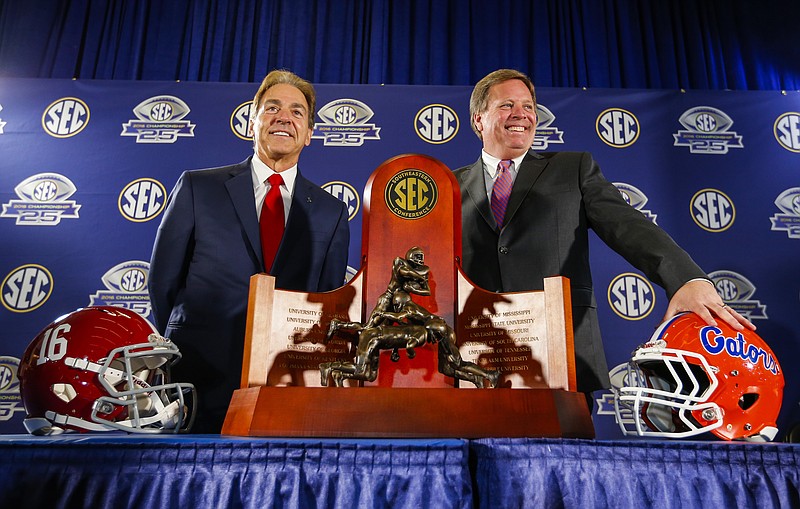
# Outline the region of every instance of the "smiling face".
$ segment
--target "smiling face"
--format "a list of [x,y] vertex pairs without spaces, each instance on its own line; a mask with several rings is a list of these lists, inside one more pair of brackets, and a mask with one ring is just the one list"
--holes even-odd
[[484,144],[484,150],[492,156],[502,159],[512,159],[525,153],[531,146],[534,139],[536,123],[536,109],[534,100],[530,91],[524,83],[518,79],[511,79],[494,85],[489,90],[485,111],[476,113],[473,118],[475,129],[479,132]]
[[309,108],[306,98],[299,89],[291,85],[280,83],[271,87],[264,92],[251,124],[251,130],[254,137],[255,149],[260,159],[276,172],[283,171],[297,164],[301,150],[310,144],[312,132],[309,120]]

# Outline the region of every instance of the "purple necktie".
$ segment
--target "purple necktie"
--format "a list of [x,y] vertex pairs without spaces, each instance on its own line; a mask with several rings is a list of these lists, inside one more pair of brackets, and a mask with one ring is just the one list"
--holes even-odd
[[491,203],[491,208],[497,224],[498,228],[502,228],[504,223],[504,218],[506,209],[512,189],[513,177],[510,170],[513,160],[501,160],[498,165],[498,173],[495,179],[492,190]]
[[260,217],[260,226],[262,249],[265,270],[272,275],[271,269],[285,229],[285,219],[283,203],[283,199],[280,190],[280,185],[284,182],[280,174],[276,173],[267,178],[271,186],[265,197],[262,207]]

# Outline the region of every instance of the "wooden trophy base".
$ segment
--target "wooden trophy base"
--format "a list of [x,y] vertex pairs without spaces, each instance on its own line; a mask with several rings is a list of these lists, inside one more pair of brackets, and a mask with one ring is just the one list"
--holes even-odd
[[222,430],[222,435],[275,437],[392,438],[477,438],[500,437],[549,437],[594,438],[594,429],[584,394],[558,389],[490,389],[346,387],[280,387],[258,386],[235,391]]

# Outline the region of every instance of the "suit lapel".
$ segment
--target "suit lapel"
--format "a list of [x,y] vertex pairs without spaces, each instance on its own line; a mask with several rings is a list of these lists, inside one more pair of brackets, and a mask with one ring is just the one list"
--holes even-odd
[[256,252],[259,261],[263,264],[258,217],[255,209],[254,192],[250,168],[250,157],[247,160],[232,167],[230,174],[231,178],[224,182],[239,220],[242,225],[252,249]]
[[504,222],[507,226],[512,220],[514,215],[540,175],[548,164],[547,160],[535,153],[529,151],[521,163],[514,182],[511,195],[506,209]]
[[299,219],[297,218],[309,217],[312,203],[312,196],[310,190],[311,187],[315,187],[315,185],[303,177],[298,170],[289,215],[287,219],[286,232],[292,231],[292,227]]
[[482,160],[480,158],[466,173],[464,177],[464,188],[480,214],[489,226],[493,229],[497,229],[497,225],[491,210],[489,199],[487,194]]
[[309,227],[308,222],[311,215],[311,210],[313,201],[312,196],[312,188],[317,187],[312,182],[305,179],[298,170],[297,176],[295,182],[292,200],[282,241],[278,249],[273,267],[275,274],[280,273],[282,268],[292,263],[289,251],[285,254],[282,252],[290,248],[284,247],[297,242],[298,237],[297,233],[307,231]]
[[[516,212],[534,184],[548,164],[547,160],[535,153],[529,151],[521,164],[514,182],[511,195],[506,209],[505,224],[509,224]],[[486,222],[492,229],[497,230],[496,222],[492,213],[489,199],[487,194],[482,160],[480,158],[466,173],[464,180],[464,187],[478,211]]]

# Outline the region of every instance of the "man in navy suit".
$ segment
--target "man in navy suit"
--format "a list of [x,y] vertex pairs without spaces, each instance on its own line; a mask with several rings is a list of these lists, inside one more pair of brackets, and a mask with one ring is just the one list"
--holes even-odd
[[[272,71],[264,79],[253,100],[250,128],[254,141],[254,155],[241,163],[223,167],[184,172],[169,197],[167,207],[155,240],[150,265],[149,292],[157,328],[178,345],[184,357],[174,368],[178,379],[191,381],[197,389],[198,405],[193,431],[199,433],[219,433],[232,393],[240,385],[249,283],[251,275],[265,272],[275,276],[277,288],[313,292],[329,291],[344,284],[349,245],[348,213],[345,205],[302,176],[298,169],[299,154],[310,144],[316,103],[315,91],[310,83],[287,71]],[[285,228],[272,264],[265,265],[259,222],[263,203],[271,188],[269,177],[277,172],[283,181],[275,186],[274,203],[282,206],[285,225],[265,226],[264,237],[268,237],[273,228]]]
[[[537,119],[534,87],[528,76],[515,70],[503,69],[490,73],[475,85],[470,102],[471,125],[483,144],[482,154],[478,161],[455,172],[462,194],[463,270],[482,289],[499,292],[542,290],[544,277],[561,275],[570,279],[578,390],[586,393],[609,386],[608,369],[600,335],[590,267],[588,230],[592,229],[604,242],[666,291],[670,299],[664,320],[681,311],[693,311],[711,325],[716,325],[715,316],[738,330],[756,327],[723,302],[705,273],[664,231],[626,203],[615,186],[606,180],[590,154],[577,152],[535,153],[529,150],[533,143]],[[502,195],[501,188],[511,189],[506,205],[493,207],[494,196]],[[495,217],[494,209],[503,208],[501,218]],[[502,172],[498,166],[504,160]]]

